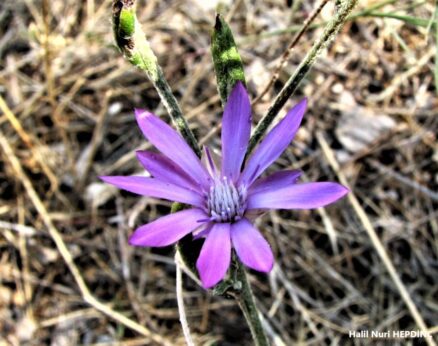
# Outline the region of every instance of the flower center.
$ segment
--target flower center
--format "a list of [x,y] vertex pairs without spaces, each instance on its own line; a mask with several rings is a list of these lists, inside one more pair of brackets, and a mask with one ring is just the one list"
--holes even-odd
[[233,222],[239,220],[244,214],[246,206],[246,189],[243,187],[236,188],[233,182],[226,177],[221,177],[223,178],[216,179],[214,183],[210,188],[207,199],[207,206],[212,220],[218,222]]

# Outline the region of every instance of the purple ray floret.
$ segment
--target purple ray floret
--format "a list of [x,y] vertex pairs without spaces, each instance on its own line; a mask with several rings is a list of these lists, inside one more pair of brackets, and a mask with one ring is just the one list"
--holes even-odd
[[243,264],[252,269],[267,273],[273,268],[274,258],[270,245],[252,223],[254,219],[268,209],[310,209],[322,207],[332,203],[346,195],[348,189],[337,183],[331,182],[297,183],[301,173],[296,170],[280,171],[266,177],[259,177],[285,150],[297,132],[307,106],[307,99],[302,100],[272,129],[255,149],[242,170],[250,136],[251,122],[250,100],[244,86],[239,81],[232,91],[224,110],[222,126],[222,161],[220,168],[216,167],[210,149],[204,148],[205,160],[200,160],[177,132],[159,118],[148,111],[136,109],[135,113],[138,124],[144,135],[162,154],[142,150],[136,153],[139,161],[152,176],[151,178],[132,176],[128,177],[114,176],[100,177],[106,182],[128,191],[146,196],[189,204],[192,208],[162,217],[136,229],[129,241],[130,245],[158,247],[172,245],[191,232],[195,238],[206,237],[196,265],[204,288],[211,288],[225,277],[231,261],[232,248]]

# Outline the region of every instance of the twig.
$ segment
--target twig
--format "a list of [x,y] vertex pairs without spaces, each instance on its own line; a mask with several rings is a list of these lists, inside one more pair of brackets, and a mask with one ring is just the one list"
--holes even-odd
[[127,244],[126,233],[126,223],[125,216],[121,199],[118,196],[116,199],[116,205],[118,217],[118,224],[117,231],[120,256],[120,261],[121,271],[124,281],[129,301],[137,317],[137,319],[141,324],[145,324],[147,319],[142,309],[135,290],[134,285],[131,279],[130,260],[131,251]]
[[62,257],[77,284],[84,301],[111,318],[145,336],[149,337],[156,342],[166,345],[173,345],[170,341],[163,337],[150,331],[150,330],[140,325],[119,312],[115,311],[95,298],[91,293],[84,280],[78,268],[74,262],[73,258],[64,241],[60,233],[53,223],[48,211],[34,188],[30,180],[24,171],[18,159],[15,155],[7,140],[1,132],[0,135],[0,145],[3,150],[17,177],[24,187],[28,196],[29,197],[42,220]]
[[269,335],[272,340],[274,345],[277,346],[286,346],[285,342],[282,339],[274,330],[273,328],[268,321],[263,315],[260,311],[259,313],[259,319],[260,319],[264,329]]
[[314,10],[306,20],[301,28],[299,32],[297,32],[290,43],[288,47],[282,55],[280,62],[277,65],[274,72],[272,77],[269,82],[265,87],[263,91],[252,101],[252,106],[258,103],[278,79],[282,68],[283,68],[287,61],[293,49],[310,25],[318,15],[326,4],[327,4],[329,0],[322,0],[318,7],[314,9]]
[[35,228],[20,224],[16,224],[1,220],[0,221],[0,228],[7,229],[9,229],[18,233],[24,236],[32,236],[36,234],[38,232]]
[[343,0],[339,9],[333,20],[328,23],[320,39],[316,41],[312,48],[297,68],[292,76],[291,76],[270,107],[267,113],[261,120],[255,129],[250,141],[247,153],[247,155],[251,152],[262,137],[288,99],[296,90],[299,84],[313,65],[317,57],[339,31],[346,21],[348,16],[352,11],[358,0]]
[[77,186],[79,191],[82,191],[87,179],[89,171],[92,166],[94,157],[104,137],[104,132],[106,119],[108,108],[108,104],[111,97],[111,92],[108,92],[104,99],[103,105],[100,110],[97,119],[95,127],[93,133],[92,138],[88,146],[84,150],[84,154],[81,158],[82,164],[81,166],[77,165],[76,167],[76,171],[78,174],[78,182]]
[[[417,308],[404,284],[401,280],[395,268],[384,247],[364,210],[352,190],[347,196],[347,197],[368,235],[377,253],[381,259],[397,289],[408,308],[414,320],[422,332],[427,333],[428,329],[424,321],[422,316]],[[347,179],[342,172],[333,152],[326,141],[322,133],[318,132],[316,136],[320,146],[328,162],[337,175],[341,183],[345,186],[349,186]],[[427,337],[425,340],[429,346],[437,346],[433,339]]]
[[39,149],[34,147],[34,140],[24,129],[18,119],[8,106],[0,94],[0,109],[5,115],[8,120],[11,124],[14,129],[18,134],[24,143],[31,151],[32,155],[39,164],[45,174],[49,180],[51,184],[51,188],[55,191],[58,185],[58,180],[56,176],[49,167],[46,163]]
[[402,183],[421,193],[435,201],[438,202],[438,193],[433,191],[426,187],[388,168],[381,164],[376,161],[370,161],[371,165],[378,169],[382,173],[390,176]]
[[[27,240],[24,234],[20,232],[19,237],[18,245],[22,264],[22,272],[23,276],[29,276],[30,272],[30,264],[29,255],[27,247]],[[34,319],[34,314],[32,301],[33,293],[32,283],[27,280],[22,280],[23,290],[24,295],[26,303],[26,316],[29,318]],[[19,224],[23,224],[25,222],[24,201],[23,195],[18,198],[18,202],[20,206],[18,209],[18,220]]]
[[48,99],[53,111],[56,106],[56,96],[53,75],[52,70],[50,42],[50,22],[51,18],[49,0],[43,0],[42,3],[43,27],[44,33],[44,39],[43,43],[44,51],[44,65],[47,88]]
[[308,311],[302,303],[295,288],[290,281],[287,280],[286,276],[279,266],[274,266],[273,275],[276,279],[283,283],[283,284],[291,299],[294,306],[301,314],[304,319],[308,325],[310,330],[316,335],[318,334],[318,329],[309,316]]
[[55,317],[49,318],[39,322],[39,328],[47,328],[55,326],[61,323],[65,323],[71,321],[79,320],[79,319],[83,321],[87,318],[98,318],[99,314],[96,309],[90,308],[85,308],[66,313]]
[[182,279],[182,272],[178,258],[175,255],[176,275],[176,292],[179,317],[185,339],[188,346],[194,346],[193,340],[191,336],[189,326],[187,320],[184,304],[183,294]]
[[55,83],[52,68],[52,52],[50,44],[50,28],[51,14],[50,9],[51,9],[49,0],[42,0],[42,8],[44,36],[43,46],[44,50],[44,66],[48,100],[51,108],[51,117],[64,145],[68,160],[69,160],[68,164],[72,165],[74,159],[67,133],[60,120],[59,115],[55,113],[56,107],[56,98]]
[[[434,71],[435,89],[437,95],[438,93],[438,47],[438,24],[436,24],[435,27],[435,67]],[[437,0],[435,4],[435,12],[433,17],[435,21],[435,23],[438,23],[438,0]]]
[[435,54],[436,47],[432,46],[421,58],[417,60],[416,64],[409,69],[405,73],[397,74],[393,80],[391,81],[390,85],[385,88],[382,92],[376,95],[372,95],[368,97],[368,101],[377,102],[382,101],[386,99],[391,97],[394,93],[399,88],[401,84],[405,82],[411,77],[417,74],[430,60]]

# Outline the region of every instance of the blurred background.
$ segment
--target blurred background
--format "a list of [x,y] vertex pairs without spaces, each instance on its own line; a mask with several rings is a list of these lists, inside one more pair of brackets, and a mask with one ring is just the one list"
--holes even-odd
[[[0,5],[0,345],[184,345],[176,302],[174,249],[130,248],[126,240],[135,227],[169,212],[170,203],[129,194],[102,183],[97,176],[145,174],[135,157],[135,150],[150,148],[135,124],[133,107],[146,108],[169,120],[157,93],[143,73],[126,62],[113,43],[110,0],[7,0]],[[270,335],[277,345],[424,344],[424,339],[351,339],[349,330],[422,330],[419,319],[436,338],[438,331],[438,178],[438,114],[436,60],[438,32],[436,3],[431,0],[361,0],[339,35],[321,56],[280,115],[304,96],[309,97],[309,108],[295,140],[270,170],[298,168],[305,172],[304,180],[347,180],[360,208],[346,198],[324,209],[309,211],[271,211],[256,222],[274,250],[277,265],[269,276],[250,271],[250,280]],[[215,19],[216,1],[138,1],[137,15],[188,121],[200,142],[219,149],[221,110],[209,47],[211,30]],[[255,100],[267,85],[293,37],[321,1],[261,1],[239,0],[222,2],[221,11],[232,27],[243,60],[250,94]],[[251,345],[251,336],[240,310],[233,299],[212,296],[184,274],[184,295],[188,320],[196,345]],[[328,1],[292,51],[276,82],[252,108],[255,122],[262,117],[274,98],[334,14],[336,1]],[[392,262],[414,309],[408,309],[393,278],[388,274],[381,255]],[[370,226],[384,245],[380,257],[376,250],[379,245],[368,236]]]

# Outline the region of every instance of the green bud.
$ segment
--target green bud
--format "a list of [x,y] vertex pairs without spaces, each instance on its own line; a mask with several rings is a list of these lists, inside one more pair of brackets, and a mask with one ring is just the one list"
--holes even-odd
[[225,105],[229,94],[233,88],[237,81],[241,81],[246,85],[242,61],[240,56],[230,28],[220,14],[217,14],[216,21],[211,37],[211,49],[215,71],[217,79],[218,89],[221,99],[223,105]]
[[123,54],[130,63],[146,72],[149,78],[154,82],[156,82],[158,78],[158,68],[157,59],[152,50],[146,37],[137,20],[135,12],[135,0],[115,0],[113,3],[113,29],[115,38],[117,45]]

